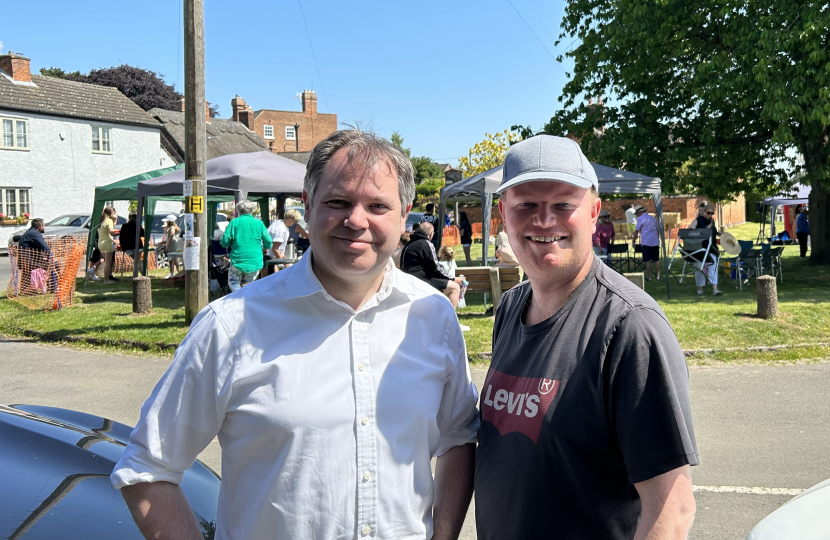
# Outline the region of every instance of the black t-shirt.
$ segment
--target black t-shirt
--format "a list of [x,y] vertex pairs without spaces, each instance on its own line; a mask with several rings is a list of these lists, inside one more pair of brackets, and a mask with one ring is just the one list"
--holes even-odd
[[[128,222],[122,225],[119,235],[119,243],[123,251],[135,249],[135,244],[136,222]],[[144,234],[144,230],[143,226],[140,230],[140,237],[143,241]]]
[[460,222],[459,227],[461,244],[472,244],[472,234],[471,225],[469,221],[465,220]]
[[698,465],[689,397],[687,366],[681,348],[664,314],[651,297],[595,258],[590,273],[563,307],[547,320],[529,327],[522,322],[531,297],[530,283],[523,283],[502,296],[494,325],[492,362],[481,393],[481,423],[475,476],[476,520],[479,540],[600,538],[605,539],[632,539],[640,513],[640,500],[634,484],[687,464]]

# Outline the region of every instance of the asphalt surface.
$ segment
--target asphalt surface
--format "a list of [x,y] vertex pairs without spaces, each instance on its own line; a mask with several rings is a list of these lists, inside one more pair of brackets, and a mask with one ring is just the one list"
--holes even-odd
[[[759,366],[693,369],[690,377],[694,420],[702,464],[693,469],[693,482],[696,487],[697,515],[691,539],[742,539],[759,520],[789,499],[792,495],[737,493],[735,488],[758,488],[754,492],[762,493],[772,488],[794,490],[805,489],[830,477],[830,401],[826,397],[830,379],[830,363],[771,367]],[[1,376],[0,381],[0,402],[40,404],[75,409],[110,418],[131,425],[137,421],[141,405],[169,363],[169,359],[108,354],[36,344],[22,340],[0,337]],[[220,447],[215,439],[199,457],[211,467],[220,471]],[[474,540],[475,532],[471,509],[461,539]],[[487,371],[477,368],[472,375],[480,387]]]

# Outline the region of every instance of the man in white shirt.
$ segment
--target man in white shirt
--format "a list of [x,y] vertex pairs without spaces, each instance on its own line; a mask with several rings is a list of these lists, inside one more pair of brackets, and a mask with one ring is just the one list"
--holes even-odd
[[[440,292],[395,268],[391,260],[414,195],[413,170],[407,157],[385,140],[359,131],[339,131],[315,146],[308,164],[303,196],[310,229],[311,250],[293,267],[252,284],[208,306],[196,317],[170,368],[143,407],[141,417],[111,478],[114,486],[121,489],[139,527],[148,538],[202,539],[193,513],[177,484],[198,454],[217,434],[222,446],[222,485],[215,539],[456,539],[471,497],[477,418],[477,392],[471,381],[464,342],[452,306]],[[438,456],[434,484],[429,462],[432,456]]]
[[632,243],[636,244],[639,235],[641,238],[641,247],[642,257],[645,264],[645,281],[652,281],[652,262],[656,268],[656,279],[660,281],[660,257],[659,224],[656,218],[647,213],[644,207],[637,204],[634,208],[637,218],[635,231]]

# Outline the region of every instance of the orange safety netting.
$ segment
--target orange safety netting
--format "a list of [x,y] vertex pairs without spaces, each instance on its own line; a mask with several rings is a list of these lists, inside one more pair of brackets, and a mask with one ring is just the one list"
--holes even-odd
[[[132,274],[134,261],[132,255],[126,252],[119,250],[115,252],[112,274]],[[149,249],[148,254],[148,261],[147,270],[153,270],[157,269],[156,254],[154,249]],[[139,250],[139,257],[141,257],[143,250]],[[102,264],[100,268],[104,268]]]
[[457,227],[453,225],[444,227],[443,231],[442,240],[442,246],[447,246],[452,247],[460,244],[460,235],[459,231]]
[[45,239],[52,253],[30,248],[20,248],[16,245],[9,246],[9,260],[11,267],[11,278],[6,291],[7,297],[31,309],[48,310],[65,308],[73,304],[74,300],[76,279],[79,267],[85,258],[85,247],[86,241],[71,237]]

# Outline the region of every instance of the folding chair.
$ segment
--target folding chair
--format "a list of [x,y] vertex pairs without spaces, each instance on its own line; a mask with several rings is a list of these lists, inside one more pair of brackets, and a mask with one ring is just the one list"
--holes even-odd
[[760,263],[759,259],[762,255],[761,250],[749,249],[743,249],[736,259],[736,264],[738,271],[738,286],[742,291],[742,285],[748,282],[750,278],[755,278],[759,275]]
[[779,247],[775,248],[771,248],[766,251],[762,250],[760,258],[760,271],[765,274],[767,273],[767,269],[769,269],[769,275],[778,278],[783,282],[783,276],[781,262],[781,255],[783,251],[784,247]]
[[618,272],[621,273],[627,272],[629,268],[629,263],[628,242],[622,242],[620,243],[612,243],[607,246],[607,252],[606,263],[609,267]]
[[[716,251],[712,249],[714,234],[714,229],[704,228],[706,229],[682,229],[678,231],[678,240],[673,251],[668,265],[667,274],[675,278],[678,284],[682,284],[684,278],[699,273],[705,276],[708,283],[708,275],[702,270],[706,264],[719,265],[719,258]],[[676,270],[682,260],[682,265],[679,275]],[[693,270],[687,273],[689,266]]]

